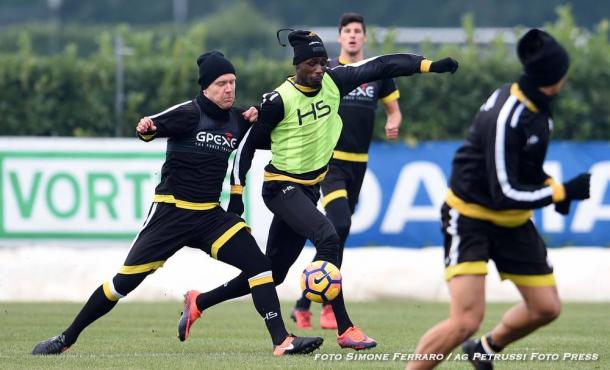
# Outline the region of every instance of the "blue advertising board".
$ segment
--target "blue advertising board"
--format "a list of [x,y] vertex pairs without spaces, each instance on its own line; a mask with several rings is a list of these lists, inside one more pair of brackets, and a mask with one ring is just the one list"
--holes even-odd
[[[439,211],[446,193],[453,155],[462,142],[453,141],[449,142],[423,142],[413,147],[402,144],[373,143],[370,152],[367,176],[362,190],[358,207],[352,221],[352,231],[347,243],[348,247],[377,245],[416,248],[442,245],[442,235],[440,231]],[[572,142],[555,142],[550,145],[544,170],[558,181],[562,182],[582,172],[592,172],[591,199],[581,202],[574,202],[567,217],[557,214],[552,205],[535,212],[534,221],[549,247],[573,245],[606,247],[610,245],[610,197],[607,191],[607,185],[610,178],[610,145],[605,142],[576,143]]]

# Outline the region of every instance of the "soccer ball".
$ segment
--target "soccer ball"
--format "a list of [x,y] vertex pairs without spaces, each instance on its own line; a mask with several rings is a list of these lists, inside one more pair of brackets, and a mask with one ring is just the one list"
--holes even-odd
[[341,274],[338,268],[330,262],[318,260],[313,262],[306,267],[303,272],[301,278],[301,288],[306,298],[312,301],[320,303],[326,303],[331,301],[337,297],[341,290]]

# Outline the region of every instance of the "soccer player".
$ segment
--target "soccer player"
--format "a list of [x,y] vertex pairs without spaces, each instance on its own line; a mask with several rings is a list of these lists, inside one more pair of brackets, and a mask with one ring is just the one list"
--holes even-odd
[[[372,136],[378,99],[382,101],[387,117],[385,126],[386,138],[391,139],[397,138],[402,116],[398,104],[399,92],[393,79],[383,79],[362,84],[341,99],[339,114],[343,123],[342,131],[330,162],[327,175],[321,183],[321,189],[323,194],[322,203],[326,211],[326,215],[333,225],[340,239],[338,263],[337,267],[341,267],[344,247],[351,225],[351,218],[356,206],[367,166],[369,148]],[[364,59],[363,47],[367,40],[364,19],[359,13],[345,13],[340,18],[338,40],[341,46],[340,57],[329,60],[328,68],[356,63]],[[304,295],[297,301],[291,316],[298,328],[311,329],[311,302]],[[337,329],[337,323],[330,304],[324,304],[320,314],[320,326],[324,329]]]
[[[313,32],[298,30],[290,33],[287,38],[294,51],[293,62],[297,74],[289,78],[274,91],[263,95],[259,122],[254,125],[238,148],[232,175],[232,192],[228,210],[241,214],[244,208],[241,195],[245,181],[256,148],[270,146],[273,158],[265,168],[262,196],[266,205],[274,214],[269,233],[266,254],[272,261],[273,278],[276,284],[282,283],[289,269],[301,252],[307,239],[311,240],[316,248],[316,259],[338,264],[340,239],[329,219],[316,208],[320,184],[327,172],[328,164],[341,132],[342,124],[338,111],[341,98],[363,83],[383,79],[428,72],[455,72],[458,67],[457,61],[449,58],[433,62],[419,55],[407,54],[395,54],[376,57],[352,65],[338,66],[332,69],[327,68],[328,55],[321,39]],[[376,346],[376,342],[352,323],[347,313],[342,293],[332,303],[338,326],[338,344],[344,348],[362,349]],[[243,274],[204,295],[202,302],[207,307],[248,293],[247,277]]]
[[[481,107],[473,122],[464,145],[457,150],[453,160],[449,191],[441,212],[445,254],[445,274],[451,297],[449,318],[428,330],[420,340],[415,351],[419,354],[446,354],[462,342],[463,349],[476,369],[491,369],[493,356],[512,343],[556,319],[560,312],[560,304],[552,268],[548,259],[546,247],[531,219],[533,210],[554,203],[558,213],[568,214],[571,201],[589,198],[590,174],[584,173],[562,184],[554,181],[543,169],[553,123],[550,107],[551,100],[564,86],[569,65],[569,56],[565,49],[546,32],[532,28],[519,41],[517,47],[518,56],[523,66],[523,73],[518,82],[506,84],[495,91]],[[515,305],[505,313],[500,323],[479,339],[466,340],[477,331],[483,319],[485,308],[485,278],[489,258],[494,261],[502,279],[512,280],[523,298],[523,303]],[[407,369],[434,368],[436,361],[409,362]]]
[[[322,344],[322,338],[296,337],[288,334],[281,316],[280,307],[271,272],[271,261],[260,250],[243,220],[237,214],[225,212],[219,205],[219,199],[231,152],[235,149],[258,114],[255,108],[244,111],[234,107],[236,74],[233,65],[219,52],[213,51],[201,55],[198,59],[200,92],[196,98],[174,106],[156,115],[142,118],[135,128],[140,139],[147,141],[162,137],[168,137],[166,159],[162,169],[161,183],[156,187],[153,203],[142,228],[135,238],[124,264],[113,278],[97,288],[69,327],[59,335],[39,343],[33,348],[33,354],[45,355],[62,353],[75,343],[80,333],[89,325],[110,311],[120,299],[127,295],[177,251],[186,246],[203,250],[214,258],[239,268],[242,272],[256,308],[264,320],[273,342],[275,355],[306,353],[313,351]],[[188,291],[184,311],[179,323],[179,338],[184,341],[189,333],[188,327],[199,317],[197,291]]]

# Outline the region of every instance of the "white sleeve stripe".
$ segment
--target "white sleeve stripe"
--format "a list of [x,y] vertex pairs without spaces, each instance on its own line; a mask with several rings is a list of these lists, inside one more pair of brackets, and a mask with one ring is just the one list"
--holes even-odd
[[370,62],[380,57],[381,56],[377,56],[369,58],[368,58],[358,62],[350,64],[345,65],[341,65],[341,64],[335,67],[331,68],[332,69],[340,68],[357,67],[369,62]]
[[233,176],[235,181],[235,185],[241,185],[241,180],[239,176],[239,168],[242,150],[245,143],[249,135],[252,128],[252,125],[247,131],[237,148],[236,155],[234,160],[233,171]]
[[506,123],[512,109],[517,101],[516,97],[511,95],[504,104],[500,112],[497,120],[495,144],[495,160],[497,177],[502,191],[507,198],[518,201],[537,201],[552,196],[553,189],[549,186],[543,188],[532,192],[522,191],[512,188],[508,180],[508,176],[506,172],[505,153],[505,137]]
[[521,103],[515,110],[512,117],[510,126],[514,129],[517,125],[519,121],[519,118],[521,114],[525,107],[525,105]]
[[494,107],[496,103],[496,101],[500,91],[500,89],[497,89],[488,99],[481,107],[480,110],[484,111],[488,111]]
[[148,117],[150,118],[155,118],[159,116],[175,109],[183,105],[187,104],[191,102],[191,100],[189,100],[182,103],[178,104],[177,104],[161,112],[151,116]]
[[[404,55],[407,53],[396,53],[392,54],[386,54],[378,56],[375,56],[358,62],[345,65],[343,65],[339,64],[339,65],[329,69],[333,70],[339,68],[349,68],[358,67],[369,62],[373,61],[378,58],[385,56],[398,55]],[[412,54],[410,55],[414,55],[416,54]]]
[[459,236],[458,231],[457,225],[459,217],[459,213],[455,209],[451,208],[449,211],[450,218],[448,227],[447,228],[447,233],[451,235],[451,244],[448,256],[449,261],[448,265],[452,266],[458,264],[459,250],[459,246],[461,241],[461,237]]

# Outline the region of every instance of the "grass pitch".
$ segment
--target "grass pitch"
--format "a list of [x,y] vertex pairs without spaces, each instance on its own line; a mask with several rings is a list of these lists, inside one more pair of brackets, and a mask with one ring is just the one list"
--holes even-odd
[[[75,345],[67,352],[59,356],[36,357],[29,354],[35,343],[61,332],[81,308],[81,304],[53,303],[0,303],[0,369],[45,369],[49,368],[76,369],[90,368],[101,369],[310,369],[322,368],[345,369],[403,369],[406,362],[394,359],[395,353],[408,355],[413,352],[419,338],[430,326],[446,317],[448,304],[408,301],[385,301],[347,304],[353,320],[379,342],[378,348],[365,352],[341,350],[335,342],[335,332],[316,329],[306,332],[296,330],[289,318],[289,312],[292,302],[282,302],[283,314],[289,330],[297,334],[318,335],[326,338],[323,347],[312,355],[277,358],[272,357],[271,344],[263,323],[249,300],[226,303],[208,310],[194,326],[188,342],[178,342],[176,327],[182,303],[138,303],[122,302],[110,313],[85,330]],[[504,353],[524,354],[528,361],[503,361],[496,364],[496,369],[610,369],[610,304],[564,304],[561,316],[557,321],[509,347]],[[508,304],[490,304],[482,332],[488,330],[501,316]],[[564,353],[597,354],[598,361],[563,361]],[[442,364],[441,369],[470,369],[468,362],[451,360]],[[315,359],[315,353],[333,356],[335,361]],[[319,307],[314,305],[313,327],[319,318]],[[370,360],[349,359],[355,354],[366,354]],[[559,360],[542,360],[543,357],[559,355]],[[532,353],[540,353],[537,359],[531,360]]]

